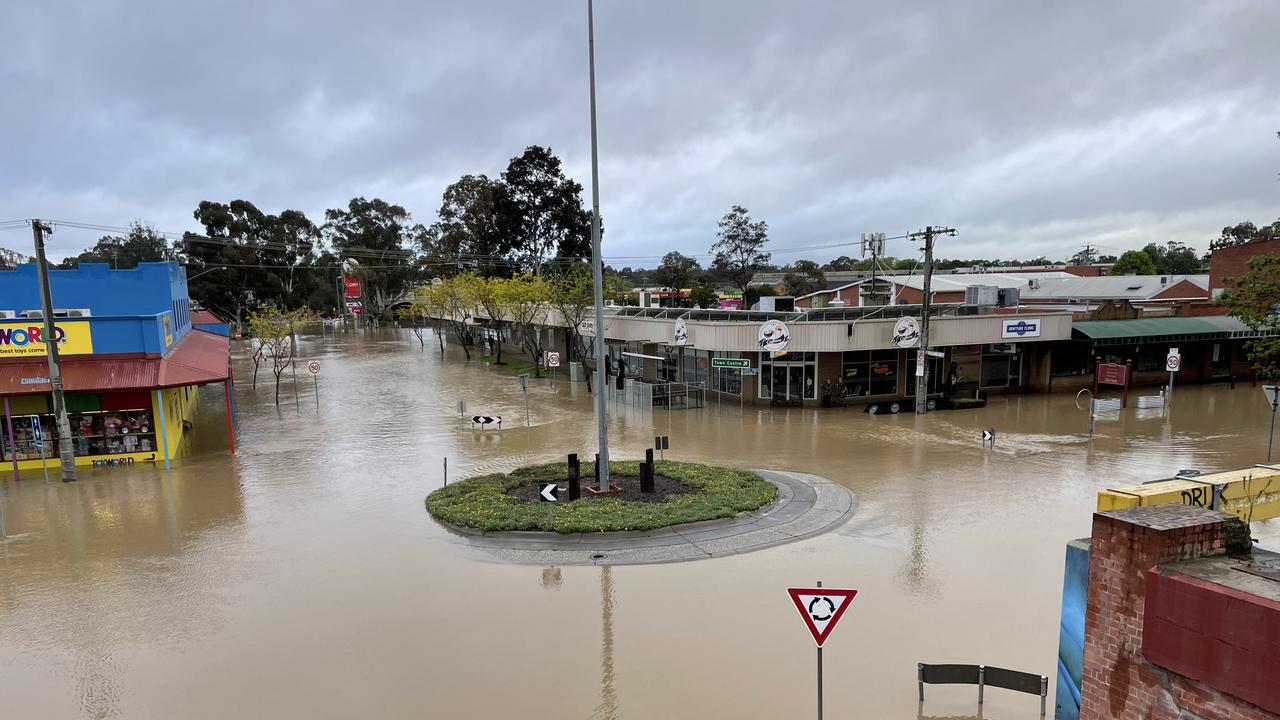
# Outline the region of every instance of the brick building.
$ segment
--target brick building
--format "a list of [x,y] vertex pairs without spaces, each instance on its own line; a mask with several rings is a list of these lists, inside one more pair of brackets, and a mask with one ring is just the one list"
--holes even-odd
[[1188,718],[1204,720],[1280,720],[1280,580],[1273,579],[1280,566],[1280,555],[1253,549],[1247,525],[1235,516],[1202,508],[1174,504],[1095,513],[1090,543],[1079,717],[1083,720],[1170,720]]
[[1244,275],[1248,269],[1247,264],[1249,259],[1259,255],[1267,255],[1280,256],[1280,238],[1255,242],[1213,250],[1210,257],[1210,290],[1215,293],[1227,286],[1227,279]]

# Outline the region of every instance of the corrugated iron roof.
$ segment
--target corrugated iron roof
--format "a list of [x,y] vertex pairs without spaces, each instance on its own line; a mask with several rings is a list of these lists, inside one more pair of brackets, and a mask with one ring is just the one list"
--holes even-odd
[[[166,356],[159,358],[100,358],[73,356],[64,358],[62,364],[64,390],[71,392],[85,392],[166,388],[221,382],[228,377],[229,338],[200,330],[192,330],[186,334]],[[47,361],[42,358],[20,362],[0,364],[0,395],[38,394],[50,392]]]
[[1253,337],[1263,334],[1254,331],[1238,319],[1230,316],[1205,316],[1201,317],[1171,317],[1125,320],[1085,321],[1073,323],[1073,330],[1090,339],[1097,340],[1113,339],[1162,338],[1175,339],[1180,336],[1200,336],[1194,339]]

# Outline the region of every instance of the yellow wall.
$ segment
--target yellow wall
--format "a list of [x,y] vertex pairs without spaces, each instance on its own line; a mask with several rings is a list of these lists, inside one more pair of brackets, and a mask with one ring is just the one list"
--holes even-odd
[[[187,453],[190,444],[186,441],[189,434],[183,432],[183,419],[194,423],[194,416],[198,399],[198,386],[189,386],[158,391],[164,402],[165,435],[168,441],[168,447],[171,459],[181,457]],[[153,407],[155,421],[159,422],[159,408]],[[154,406],[156,400],[156,392],[152,392]],[[163,460],[163,444],[161,446],[161,460]]]
[[1165,504],[1180,504],[1213,508],[1236,515],[1249,522],[1280,517],[1280,466],[1259,465],[1254,467],[1192,477],[1167,480],[1138,486],[1120,487],[1099,492],[1097,510],[1102,511]]

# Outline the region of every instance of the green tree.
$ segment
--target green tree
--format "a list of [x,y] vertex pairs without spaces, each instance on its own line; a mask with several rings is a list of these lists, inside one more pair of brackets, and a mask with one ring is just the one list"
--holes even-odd
[[113,268],[133,268],[142,262],[153,262],[174,259],[176,255],[168,240],[152,227],[135,221],[124,236],[103,235],[93,246],[73,258],[66,258],[58,266],[65,268],[77,267],[83,263],[107,263]]
[[678,290],[688,288],[694,280],[701,272],[702,268],[696,259],[682,254],[676,251],[672,251],[663,256],[660,266],[653,273],[654,280],[660,285],[673,288]]
[[187,267],[188,288],[191,299],[242,325],[247,314],[279,300],[275,293],[279,286],[271,276],[278,270],[267,266],[265,254],[269,221],[268,216],[247,200],[235,200],[227,204],[203,200],[192,215],[204,228],[204,234],[185,233],[181,242],[181,256]]
[[894,270],[907,270],[909,271],[922,269],[923,265],[921,261],[911,258],[905,258],[907,259],[894,260],[892,266]]
[[520,155],[512,159],[501,177],[509,197],[513,239],[510,247],[515,266],[539,276],[552,255],[568,259],[588,257],[591,252],[590,230],[592,214],[582,207],[582,185],[564,175],[559,158],[548,148],[535,145],[529,147]]
[[1157,274],[1194,274],[1200,272],[1202,268],[1201,260],[1192,248],[1182,243],[1170,240],[1164,247],[1152,242],[1143,248],[1143,252],[1151,259]]
[[689,300],[692,305],[701,308],[713,308],[718,306],[718,297],[713,287],[704,283],[694,283],[692,287]]
[[1210,243],[1210,251],[1222,248],[1235,246],[1253,242],[1269,240],[1280,238],[1280,218],[1272,223],[1259,227],[1248,221],[1232,226],[1224,227],[1219,237]]
[[551,301],[552,288],[544,278],[526,274],[507,281],[505,291],[508,314],[520,337],[521,344],[534,360],[536,378],[541,376],[543,352],[543,331],[547,325],[548,311]]
[[1137,250],[1124,252],[1112,267],[1110,275],[1157,275],[1157,267],[1148,254],[1143,251]]
[[291,366],[296,356],[296,328],[304,317],[305,311],[299,310],[284,311],[276,308],[268,308],[260,313],[250,313],[248,320],[253,333],[257,339],[261,355],[271,359],[275,385],[274,400],[278,407],[279,403],[280,380],[283,371]]
[[839,256],[822,266],[824,270],[829,272],[846,271],[856,270],[855,265],[859,262],[847,256]]
[[511,275],[512,269],[506,257],[513,248],[513,242],[519,231],[517,212],[506,183],[481,175],[465,175],[446,188],[437,215],[437,220],[424,235],[424,250],[443,266],[455,268],[456,273],[468,268],[482,275]]
[[753,221],[746,208],[736,205],[718,221],[717,239],[711,248],[713,256],[712,269],[724,276],[745,292],[752,278],[767,265],[772,255],[762,250],[768,239],[768,227],[765,221]]
[[[593,294],[593,282],[590,270],[583,264],[579,263],[562,267],[548,277],[549,293],[549,301],[551,308],[557,312],[568,331],[571,349],[577,354],[578,361],[586,368],[588,355],[585,338],[581,332],[581,326],[587,320],[594,309]],[[588,392],[591,391],[591,374],[587,372]]]
[[825,288],[826,283],[825,275],[817,263],[806,258],[795,262],[788,268],[784,276],[784,286],[787,294],[796,296],[806,295]]
[[1265,381],[1280,381],[1280,316],[1276,310],[1280,303],[1280,257],[1268,255],[1259,255],[1248,260],[1248,269],[1245,275],[1227,280],[1227,289],[1217,302],[1227,307],[1230,314],[1238,318],[1255,331],[1261,332],[1265,336],[1248,341],[1245,347],[1256,375]]
[[414,225],[408,212],[401,206],[390,204],[378,198],[371,200],[359,197],[351,200],[346,209],[331,209],[326,211],[326,223],[322,230],[335,252],[348,263],[352,273],[361,279],[365,316],[371,320],[378,318],[418,282],[424,269],[417,262],[413,248],[420,247],[425,229],[420,225]]
[[512,281],[506,278],[470,276],[472,290],[471,294],[475,301],[477,308],[483,311],[490,321],[492,330],[496,337],[495,347],[496,353],[494,364],[502,366],[502,343],[504,338],[503,329],[506,320],[505,311],[510,301],[511,290],[509,286]]

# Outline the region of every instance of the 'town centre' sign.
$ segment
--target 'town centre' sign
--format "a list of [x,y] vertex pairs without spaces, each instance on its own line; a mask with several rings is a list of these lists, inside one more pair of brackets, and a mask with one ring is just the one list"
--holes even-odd
[[[37,356],[47,356],[47,351],[44,341],[44,326],[41,320],[24,320],[24,321],[0,323],[0,357]],[[88,321],[57,321],[54,328],[61,355],[93,354],[92,340]]]

